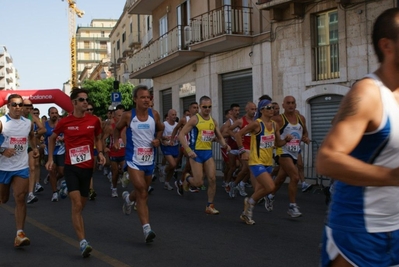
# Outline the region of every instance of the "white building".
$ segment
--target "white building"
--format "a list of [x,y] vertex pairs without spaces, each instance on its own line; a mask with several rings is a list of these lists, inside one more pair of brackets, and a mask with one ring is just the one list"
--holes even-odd
[[18,88],[19,86],[19,77],[16,69],[13,64],[13,60],[11,56],[7,50],[6,46],[0,46],[0,90],[14,90]]

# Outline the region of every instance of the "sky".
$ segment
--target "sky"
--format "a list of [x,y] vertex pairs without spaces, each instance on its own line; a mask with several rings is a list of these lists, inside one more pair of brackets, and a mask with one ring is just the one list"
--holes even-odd
[[[17,70],[20,78],[19,82],[20,86],[19,89],[62,89],[64,83],[70,79],[70,54],[68,24],[68,1],[56,0],[42,0],[38,1],[26,0],[1,0],[0,31],[0,45],[5,46],[13,59],[13,65]],[[92,19],[117,19],[121,16],[126,0],[77,0],[76,2],[77,8],[84,11],[85,15],[81,18],[76,17],[76,25],[89,26]],[[43,104],[34,106],[40,109],[40,115],[47,115],[47,110],[52,104]]]

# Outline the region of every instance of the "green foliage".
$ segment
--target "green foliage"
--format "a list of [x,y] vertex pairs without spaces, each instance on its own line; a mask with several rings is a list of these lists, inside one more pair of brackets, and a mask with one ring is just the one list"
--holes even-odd
[[[111,105],[111,94],[114,90],[113,85],[114,78],[109,78],[104,80],[85,80],[81,87],[89,91],[89,97],[94,107],[94,114],[106,120],[106,116],[109,105]],[[126,110],[131,109],[133,106],[132,91],[134,86],[129,83],[119,83],[119,90],[122,95],[122,104]]]

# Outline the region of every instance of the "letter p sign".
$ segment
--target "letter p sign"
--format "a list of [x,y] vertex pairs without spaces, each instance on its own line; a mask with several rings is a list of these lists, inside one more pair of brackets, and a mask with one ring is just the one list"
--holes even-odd
[[114,103],[120,104],[122,100],[122,96],[120,92],[115,92],[111,93],[111,102]]

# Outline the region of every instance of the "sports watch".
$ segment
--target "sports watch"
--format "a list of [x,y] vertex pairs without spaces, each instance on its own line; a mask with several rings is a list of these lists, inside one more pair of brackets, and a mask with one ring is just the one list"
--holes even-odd
[[5,152],[6,148],[4,147],[0,147],[0,154],[3,154]]

